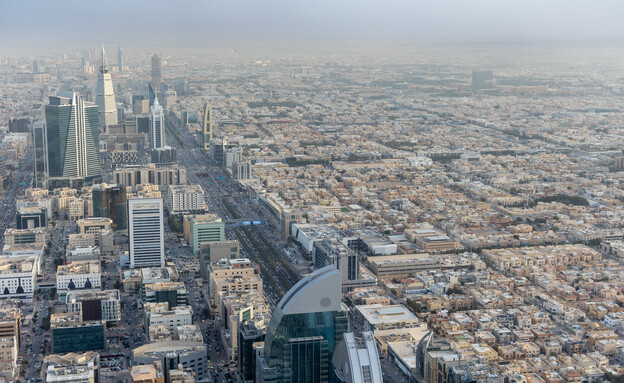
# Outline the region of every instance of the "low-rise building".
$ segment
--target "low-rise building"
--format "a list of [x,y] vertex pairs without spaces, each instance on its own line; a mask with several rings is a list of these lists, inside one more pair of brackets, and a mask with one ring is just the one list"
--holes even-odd
[[419,319],[408,309],[402,305],[395,305],[383,306],[379,304],[374,305],[356,306],[354,312],[354,322],[364,331],[372,331],[400,328],[419,327]]
[[106,290],[102,291],[71,291],[66,294],[66,302],[67,312],[79,312],[83,321],[99,320],[103,320],[107,322],[119,322],[121,319],[121,314],[120,295],[119,290]]
[[45,357],[45,382],[72,383],[99,383],[99,368],[100,358],[98,352],[87,352],[82,354],[71,353],[63,355],[50,355]]
[[59,293],[65,294],[69,291],[77,289],[95,290],[99,290],[101,286],[101,266],[99,261],[77,261],[67,265],[58,266],[56,278],[56,288]]
[[169,306],[169,309],[179,305],[183,306],[187,304],[187,291],[183,282],[160,282],[158,283],[153,283],[143,286],[143,301],[147,303],[162,303],[166,302]]
[[159,361],[163,362],[166,358],[175,358],[180,366],[186,369],[193,371],[197,380],[205,380],[208,376],[208,366],[206,346],[201,343],[185,341],[164,341],[147,344],[137,348],[132,351],[132,360],[135,365],[151,364],[155,361]]
[[106,335],[105,337],[106,325],[103,320],[82,321],[80,312],[71,312],[73,313],[52,314],[50,321],[50,329],[52,340],[52,353],[64,353],[103,350],[106,346]]

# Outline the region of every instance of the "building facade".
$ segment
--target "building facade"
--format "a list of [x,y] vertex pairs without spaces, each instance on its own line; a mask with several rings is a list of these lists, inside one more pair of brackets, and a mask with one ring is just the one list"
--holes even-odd
[[48,160],[48,187],[52,188],[64,186],[79,187],[90,184],[101,177],[101,172],[99,160],[99,136],[98,107],[80,98],[75,92],[66,97],[50,97],[50,104],[45,107],[47,147],[46,151]]
[[331,265],[306,276],[291,288],[276,307],[268,327],[263,349],[259,352],[256,367],[256,382],[336,382],[331,361],[336,346],[348,328],[348,319],[341,306],[341,273]]
[[128,199],[128,229],[130,256],[130,267],[161,267],[165,265],[164,246],[164,223],[163,200],[159,198],[134,199]]
[[98,117],[99,127],[103,126],[114,125],[118,123],[116,106],[114,92],[111,75],[109,72],[108,62],[104,47],[102,47],[101,54],[101,64],[98,73],[98,77],[96,87],[96,103],[98,107]]

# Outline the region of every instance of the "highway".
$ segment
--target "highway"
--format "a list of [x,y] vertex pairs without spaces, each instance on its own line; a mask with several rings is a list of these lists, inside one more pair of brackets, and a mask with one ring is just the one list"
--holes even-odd
[[[190,133],[184,127],[180,126],[179,120],[170,118],[168,122],[179,124],[171,129],[176,129],[177,137],[184,143],[184,150],[178,149],[178,163],[187,169],[187,178],[190,183],[201,185],[206,194],[206,202],[210,211],[218,215],[224,220],[236,219],[242,217],[251,221],[262,218],[266,219],[267,215],[260,206],[252,203],[249,197],[239,184],[231,179],[222,168],[214,165],[212,159],[202,152]],[[279,239],[279,233],[263,225],[237,227],[226,227],[226,235],[228,239],[238,239],[241,245],[241,255],[258,263],[260,268],[266,297],[271,305],[275,306],[279,300],[301,277],[294,267],[285,259],[282,247],[285,243]],[[207,173],[207,176],[197,177],[196,172]],[[173,139],[170,144],[178,144],[177,140]]]

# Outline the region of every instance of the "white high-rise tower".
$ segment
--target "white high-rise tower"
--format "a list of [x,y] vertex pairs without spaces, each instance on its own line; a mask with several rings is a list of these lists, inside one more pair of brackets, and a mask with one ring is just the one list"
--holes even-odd
[[149,119],[150,127],[150,137],[151,149],[163,149],[166,145],[165,141],[164,120],[164,116],[163,107],[159,103],[157,97],[156,97],[153,104],[150,108],[150,115]]
[[163,199],[159,198],[132,198],[127,200],[128,230],[130,257],[130,268],[143,267],[161,267],[165,265],[164,236]]
[[108,62],[104,48],[102,47],[101,57],[102,61],[99,69],[96,90],[96,103],[98,106],[98,118],[99,126],[108,125],[115,125],[118,123],[113,84],[109,70]]

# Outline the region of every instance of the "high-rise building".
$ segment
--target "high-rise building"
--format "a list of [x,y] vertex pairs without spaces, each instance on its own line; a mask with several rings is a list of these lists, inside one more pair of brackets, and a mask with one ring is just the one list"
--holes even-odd
[[46,131],[44,135],[47,143],[46,148],[48,163],[48,173],[49,187],[60,187],[64,186],[79,187],[88,184],[101,177],[101,172],[99,160],[99,143],[98,110],[97,106],[82,99],[75,93],[70,93],[69,97],[57,96],[50,97],[50,104],[45,107],[46,125]]
[[32,125],[33,154],[34,156],[33,164],[34,178],[34,186],[38,188],[47,188],[48,162],[47,148],[46,127],[44,121],[40,121]]
[[342,340],[342,335],[348,330],[348,318],[341,308],[341,274],[332,266],[328,266],[304,277],[288,291],[275,309],[268,327],[263,349],[259,350],[256,368],[256,382],[336,382],[331,361],[337,344]]
[[212,111],[212,107],[210,103],[205,103],[204,109],[203,122],[203,146],[204,150],[209,150],[210,146],[210,141],[213,137],[213,130]]
[[92,190],[93,212],[93,217],[104,217],[111,218],[113,222],[113,228],[116,230],[127,230],[127,215],[126,186],[117,184],[109,185],[105,183],[94,185]]
[[152,149],[163,149],[166,145],[165,141],[164,120],[164,116],[163,107],[159,104],[157,96],[153,104],[150,108],[150,141]]
[[124,58],[123,49],[120,45],[120,47],[118,47],[118,58],[117,56],[118,62],[118,70],[119,72],[123,72],[124,62]]
[[128,199],[128,229],[130,256],[130,264],[131,268],[140,267],[149,267],[154,266],[163,267],[165,263],[164,250],[164,229],[163,200],[159,198]]
[[98,78],[96,88],[96,103],[98,107],[98,126],[109,125],[115,125],[118,123],[116,106],[114,92],[111,75],[109,72],[108,62],[104,48],[102,46],[101,57],[101,65],[98,72]]
[[473,71],[472,78],[472,92],[476,92],[480,90],[493,89],[493,71]]
[[151,84],[156,90],[160,90],[162,79],[162,66],[161,57],[154,54],[151,58]]
[[344,333],[342,341],[338,345],[333,357],[333,364],[335,367],[335,372],[340,382],[351,383],[363,382],[380,383],[384,381],[376,343],[373,333],[369,331],[367,332],[362,332],[362,336],[357,339],[353,333]]

